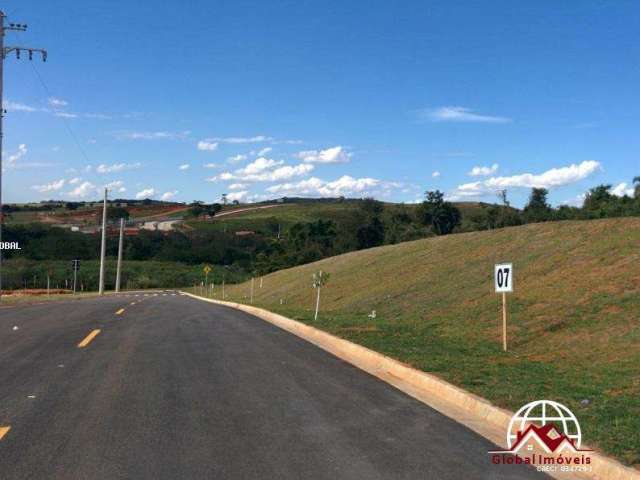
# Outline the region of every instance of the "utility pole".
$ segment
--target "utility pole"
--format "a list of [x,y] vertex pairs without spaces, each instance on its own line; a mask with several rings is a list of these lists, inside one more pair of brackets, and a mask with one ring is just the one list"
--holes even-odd
[[117,270],[115,290],[116,293],[119,293],[120,289],[121,275],[121,270],[123,251],[124,222],[124,218],[121,218],[120,223],[119,243],[117,265]]
[[[78,259],[74,259],[73,261],[72,259],[73,275],[73,292],[74,296],[76,294],[77,278],[77,273],[79,269],[80,265],[80,260]],[[67,282],[65,278],[65,287]]]
[[105,187],[104,194],[103,210],[102,227],[101,247],[100,262],[99,285],[99,295],[104,295],[104,288],[105,266],[106,244],[106,234],[107,212],[107,199],[108,189]]
[[498,195],[499,197],[502,202],[501,214],[502,220],[502,227],[506,226],[505,225],[505,217],[506,211],[510,204],[508,200],[507,199],[507,190],[505,189],[500,189],[502,190],[498,190]]
[[[5,20],[6,16],[4,12],[0,11],[0,243],[2,240],[2,227],[4,220],[4,216],[2,198],[2,148],[3,130],[2,125],[5,112],[3,102],[3,83],[4,61],[11,52],[16,52],[16,58],[19,59],[22,52],[27,53],[29,60],[33,60],[33,53],[37,52],[41,54],[42,61],[46,63],[47,55],[47,51],[43,49],[15,46],[9,46],[5,47],[4,42],[5,31],[14,31],[23,32],[27,30],[27,25],[11,23],[5,26]],[[2,299],[2,251],[0,248],[0,302]]]

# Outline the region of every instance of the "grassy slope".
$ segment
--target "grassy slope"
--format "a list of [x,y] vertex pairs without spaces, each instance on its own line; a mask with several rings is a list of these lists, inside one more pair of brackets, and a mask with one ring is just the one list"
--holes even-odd
[[249,230],[263,232],[267,231],[269,222],[274,219],[280,224],[283,231],[297,222],[310,222],[320,219],[331,219],[336,220],[343,216],[346,216],[359,207],[356,202],[344,202],[318,203],[297,203],[285,204],[272,208],[241,212],[235,215],[225,216],[207,222],[197,221],[190,221],[186,223],[191,227],[201,229],[221,231],[228,231]]
[[[546,398],[563,402],[575,412],[582,424],[585,441],[631,464],[640,464],[640,259],[640,218],[540,224],[485,232],[476,232],[428,239],[351,253],[265,276],[263,289],[256,288],[255,304],[312,323],[313,294],[310,274],[321,269],[332,275],[322,293],[322,313],[316,325],[335,334],[350,339],[435,374],[512,410],[531,400]],[[514,262],[516,293],[509,295],[509,353],[501,352],[501,298],[493,292],[493,264],[498,261]],[[229,299],[247,303],[248,283],[228,288]],[[372,309],[377,311],[377,319],[367,318]],[[579,405],[582,399],[590,399],[588,407]]]

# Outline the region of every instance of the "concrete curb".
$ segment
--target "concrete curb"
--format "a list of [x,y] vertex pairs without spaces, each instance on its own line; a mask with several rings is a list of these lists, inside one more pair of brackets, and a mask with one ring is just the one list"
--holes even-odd
[[[513,413],[495,406],[486,400],[451,384],[435,376],[413,368],[396,360],[362,346],[302,323],[264,309],[242,304],[205,298],[185,292],[180,292],[192,298],[240,310],[262,319],[307,341],[398,388],[413,397],[425,403],[449,417],[464,424],[499,445],[504,446],[504,436]],[[591,455],[593,472],[574,473],[551,473],[552,477],[562,479],[573,478],[619,480],[640,480],[640,472],[594,451]]]

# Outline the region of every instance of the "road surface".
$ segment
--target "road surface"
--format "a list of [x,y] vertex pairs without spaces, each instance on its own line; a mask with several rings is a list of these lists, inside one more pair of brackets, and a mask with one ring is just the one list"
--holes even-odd
[[496,448],[490,442],[405,394],[300,339],[248,314],[170,293],[155,296],[125,295],[0,309],[0,479],[26,479],[422,479],[522,479],[545,478],[531,469],[491,465],[487,451]]

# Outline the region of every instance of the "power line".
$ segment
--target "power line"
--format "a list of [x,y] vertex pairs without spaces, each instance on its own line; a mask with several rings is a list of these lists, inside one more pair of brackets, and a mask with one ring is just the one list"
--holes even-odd
[[[58,117],[61,119],[67,131],[73,140],[76,146],[87,164],[90,164],[90,161],[86,153],[73,130],[69,122],[64,116]],[[54,97],[54,96],[44,80],[37,69],[34,64],[30,64],[33,70],[36,77],[43,88],[47,97],[50,98]]]

